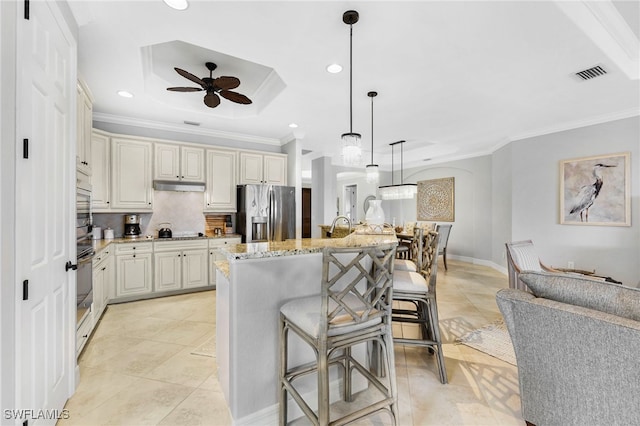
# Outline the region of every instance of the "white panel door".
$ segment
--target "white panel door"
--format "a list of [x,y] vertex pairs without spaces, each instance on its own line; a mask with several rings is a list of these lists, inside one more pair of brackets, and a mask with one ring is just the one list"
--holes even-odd
[[204,168],[205,160],[205,151],[203,148],[191,147],[181,147],[181,180],[197,182],[204,182],[205,180]]
[[163,180],[169,180],[173,181],[180,180],[180,148],[178,145],[174,145],[155,143],[155,150],[154,173],[154,179]]
[[235,212],[237,208],[236,203],[236,163],[237,159],[236,152],[230,151],[207,150],[206,192],[205,193],[205,211],[212,211]]
[[[16,163],[16,229],[20,230],[16,245],[16,319],[17,327],[15,348],[16,370],[16,407],[37,410],[61,410],[75,387],[75,272],[65,270],[66,261],[75,262],[75,222],[76,64],[76,44],[55,2],[31,2],[29,20],[18,17],[17,70],[17,127],[18,145]],[[55,419],[26,419],[29,425],[55,424]],[[28,159],[23,153],[23,142],[28,139]],[[28,294],[22,291],[28,287]]]
[[110,209],[110,141],[108,136],[97,132],[93,132],[91,138],[92,174],[91,178],[92,188],[92,205],[94,212],[98,212]]
[[260,184],[264,182],[263,177],[263,157],[261,154],[257,154],[244,152],[240,152],[240,175],[239,184]]
[[154,254],[154,266],[155,270],[154,279],[154,291],[163,291],[180,289],[182,279],[181,275],[182,255],[182,251],[171,251],[169,252],[159,252]]
[[146,253],[144,254],[134,254],[126,256],[116,256],[116,262],[117,280],[116,287],[116,297],[121,297],[125,296],[151,293],[152,289],[152,253]]
[[263,181],[268,184],[279,185],[287,185],[287,158],[282,156],[276,156],[264,155],[264,166]]

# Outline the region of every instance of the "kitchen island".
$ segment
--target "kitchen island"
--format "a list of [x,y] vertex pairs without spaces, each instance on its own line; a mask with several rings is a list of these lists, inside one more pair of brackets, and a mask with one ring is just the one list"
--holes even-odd
[[[235,424],[277,424],[278,420],[279,310],[282,305],[292,299],[319,294],[322,272],[322,251],[324,247],[355,247],[398,242],[394,232],[372,235],[357,231],[343,238],[325,239],[299,239],[280,242],[241,244],[223,249],[228,262],[217,262],[216,329],[216,351],[219,381],[228,404]],[[289,361],[293,365],[314,360],[313,353],[303,342],[291,341]],[[332,397],[339,397],[337,375],[331,382]],[[314,377],[310,377],[308,394],[313,398],[316,382]],[[292,410],[290,418],[296,418],[299,414]],[[354,379],[354,391],[357,391],[358,381]],[[290,408],[295,409],[295,404],[290,404]],[[364,348],[360,351],[364,358]]]

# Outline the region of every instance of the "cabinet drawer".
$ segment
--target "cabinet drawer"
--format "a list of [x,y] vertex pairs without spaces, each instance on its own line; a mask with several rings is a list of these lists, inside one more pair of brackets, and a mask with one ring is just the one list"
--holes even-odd
[[78,357],[83,348],[87,342],[92,330],[93,326],[93,322],[92,313],[89,314],[84,320],[81,324],[76,333],[76,357]]
[[169,241],[154,241],[154,251],[175,251],[197,249],[207,249],[208,246],[207,239],[201,239],[197,240],[191,240]]
[[153,242],[132,242],[130,243],[121,243],[116,245],[115,252],[116,255],[120,255],[140,253],[151,253],[153,249]]
[[225,238],[209,239],[209,248],[214,248],[227,247],[233,245],[242,243],[241,242],[241,238],[237,238],[233,237],[235,238]]

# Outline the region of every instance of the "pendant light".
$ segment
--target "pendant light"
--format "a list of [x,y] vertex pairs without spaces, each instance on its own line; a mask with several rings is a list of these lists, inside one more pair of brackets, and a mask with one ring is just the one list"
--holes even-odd
[[359,19],[358,11],[350,10],[343,13],[343,23],[350,25],[350,108],[350,128],[349,133],[345,133],[341,135],[342,143],[342,151],[343,163],[346,165],[357,165],[360,163],[362,150],[361,145],[361,135],[353,132],[352,123],[353,121],[352,100],[352,30],[353,24],[357,23]]
[[378,165],[373,163],[373,153],[374,147],[373,140],[373,123],[374,119],[373,114],[373,97],[377,96],[377,92],[373,91],[369,91],[367,95],[371,98],[371,164],[366,166],[366,181],[369,183],[377,183],[379,178],[379,174]]
[[[417,184],[403,184],[403,145],[406,141],[402,140],[390,144],[392,147],[392,185],[382,186],[379,187],[379,193],[381,200],[412,199],[417,192]],[[396,144],[400,144],[401,152],[401,181],[399,185],[394,185],[393,172],[393,167],[394,159],[393,161],[394,148]]]

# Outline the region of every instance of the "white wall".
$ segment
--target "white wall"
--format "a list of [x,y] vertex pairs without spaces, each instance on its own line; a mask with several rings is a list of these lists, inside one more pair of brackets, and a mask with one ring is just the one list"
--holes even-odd
[[[483,156],[474,158],[439,164],[427,167],[404,170],[404,183],[416,183],[425,180],[449,177],[455,177],[455,215],[447,249],[448,255],[487,261],[491,259],[492,209],[491,156]],[[396,224],[417,220],[417,198],[409,200],[382,201],[388,219],[396,217]],[[389,173],[385,178],[389,181],[381,184],[391,184],[391,178]]]
[[[557,267],[566,267],[568,261],[574,261],[576,269],[596,269],[597,273],[610,276],[630,286],[638,285],[640,277],[640,184],[640,116],[527,139],[513,142],[511,159],[512,169],[512,240],[532,239],[543,262]],[[560,160],[624,152],[631,151],[631,227],[563,225],[559,224],[559,204]],[[505,163],[493,165],[500,168]]]

